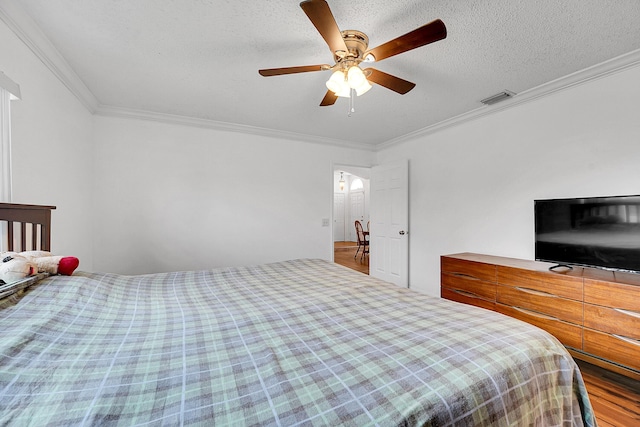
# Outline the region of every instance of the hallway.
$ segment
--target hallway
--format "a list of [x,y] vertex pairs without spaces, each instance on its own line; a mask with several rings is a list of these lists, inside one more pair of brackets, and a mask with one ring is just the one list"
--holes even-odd
[[362,248],[355,259],[354,256],[357,250],[357,242],[334,242],[334,262],[365,274],[369,274],[369,254],[361,258]]

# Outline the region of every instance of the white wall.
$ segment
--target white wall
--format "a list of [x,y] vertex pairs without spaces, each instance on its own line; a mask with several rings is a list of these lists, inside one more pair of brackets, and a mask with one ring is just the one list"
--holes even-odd
[[533,200],[541,198],[640,194],[640,66],[570,88],[542,98],[383,150],[378,153],[378,162],[382,163],[399,158],[409,158],[410,165],[410,287],[432,295],[439,295],[439,257],[443,254],[467,251],[529,259],[534,257]]
[[12,102],[12,142],[13,202],[20,203],[54,205],[58,208],[52,213],[52,249],[56,254],[77,256],[81,260],[80,269],[92,270],[92,243],[91,234],[92,212],[92,116],[87,110],[49,70],[15,35],[4,23],[0,20],[0,66],[7,76],[20,85],[22,100]]
[[370,164],[374,154],[362,151],[230,132],[145,121],[96,116],[95,121],[95,204],[96,210],[94,234],[95,250],[95,270],[130,274],[254,264],[296,258],[332,258],[331,227],[322,227],[322,218],[332,218],[333,182],[333,163]]

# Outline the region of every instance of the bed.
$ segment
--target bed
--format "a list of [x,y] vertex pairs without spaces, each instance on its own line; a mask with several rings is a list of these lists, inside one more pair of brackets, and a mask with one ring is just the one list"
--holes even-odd
[[27,286],[3,300],[0,312],[0,424],[20,426],[69,425],[157,426],[200,425],[292,426],[296,425],[401,426],[596,425],[579,368],[561,344],[543,330],[494,312],[416,293],[322,260],[301,259],[262,265],[129,276],[106,273],[75,272],[72,276],[34,277]]

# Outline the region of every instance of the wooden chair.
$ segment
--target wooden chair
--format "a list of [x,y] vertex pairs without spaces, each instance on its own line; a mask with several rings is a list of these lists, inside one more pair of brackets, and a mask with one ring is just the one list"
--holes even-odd
[[355,259],[361,247],[363,251],[361,255],[361,259],[366,255],[364,254],[369,254],[369,241],[366,237],[363,227],[360,221],[356,219],[355,224],[356,234],[358,246],[356,253],[354,256]]

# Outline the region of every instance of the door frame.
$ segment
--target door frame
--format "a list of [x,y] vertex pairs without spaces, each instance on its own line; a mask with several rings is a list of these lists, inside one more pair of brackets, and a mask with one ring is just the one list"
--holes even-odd
[[[345,219],[344,211],[346,210],[346,198],[344,193],[334,193],[334,199],[333,214],[335,215],[336,204],[336,200],[342,199],[343,211],[342,226],[342,230],[341,230],[343,241],[346,240],[347,234]],[[336,242],[336,233],[340,231],[337,225],[337,221],[335,221],[335,218],[332,218],[332,228],[333,226],[332,233],[333,241]]]
[[[330,247],[330,262],[335,262],[334,255],[334,244],[333,237],[334,229],[333,231],[334,223],[334,172],[344,170],[349,172],[349,169],[356,170],[364,170],[369,171],[369,177],[365,177],[370,180],[370,171],[373,166],[363,164],[359,165],[357,164],[337,163],[331,162],[331,166],[330,175],[331,179],[330,184],[330,207],[329,212],[330,216],[329,223],[329,231],[328,236]],[[356,173],[354,174],[364,178]]]

